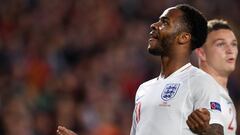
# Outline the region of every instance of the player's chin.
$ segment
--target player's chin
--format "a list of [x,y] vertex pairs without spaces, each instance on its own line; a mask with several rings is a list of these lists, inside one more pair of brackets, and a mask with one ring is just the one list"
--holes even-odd
[[226,75],[230,75],[233,71],[234,73],[235,67],[236,66],[227,66],[229,67],[222,68],[222,70]]
[[153,55],[158,56],[162,55],[161,54],[161,53],[160,49],[159,49],[148,47],[148,52]]
[[228,73],[232,73],[235,69],[235,65],[233,65],[229,67],[228,66],[227,71]]

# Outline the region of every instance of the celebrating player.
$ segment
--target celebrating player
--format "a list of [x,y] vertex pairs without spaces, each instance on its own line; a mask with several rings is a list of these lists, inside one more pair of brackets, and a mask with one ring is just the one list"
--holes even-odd
[[[188,5],[182,4],[166,9],[159,18],[159,20],[151,25],[150,39],[149,40],[148,49],[149,53],[161,57],[161,71],[159,77],[153,79],[144,83],[138,88],[135,99],[135,106],[131,131],[131,135],[193,135],[186,122],[188,115],[194,110],[201,108],[206,108],[210,110],[211,115],[210,126],[208,121],[204,121],[203,125],[207,127],[197,133],[200,134],[222,135],[223,133],[220,96],[218,91],[219,87],[217,83],[211,76],[199,69],[193,66],[189,63],[190,59],[190,55],[193,50],[202,46],[206,40],[207,32],[207,21],[198,10]],[[203,109],[198,111],[203,111]]]

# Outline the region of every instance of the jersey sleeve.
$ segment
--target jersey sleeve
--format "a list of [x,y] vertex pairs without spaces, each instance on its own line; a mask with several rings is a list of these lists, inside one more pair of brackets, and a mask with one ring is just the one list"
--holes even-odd
[[[135,116],[135,113],[134,113],[135,111],[133,112],[133,117],[132,117],[132,126],[131,127],[130,135],[136,135],[136,116]],[[135,109],[134,109],[135,110]]]
[[205,108],[209,110],[210,114],[210,124],[214,124],[212,123],[223,125],[223,119],[221,106],[221,98],[219,89],[219,85],[214,80],[207,78],[202,78],[195,82],[194,83],[195,89],[192,94],[194,102],[194,107],[193,109],[195,110],[199,108]]
[[142,84],[138,89],[135,96],[135,102],[134,100],[135,106],[133,111],[132,120],[132,124],[131,128],[130,135],[136,135],[136,130],[137,122],[136,118],[137,120],[136,116],[137,117],[136,115],[137,101],[139,97],[141,94],[138,94],[142,92],[141,91]]

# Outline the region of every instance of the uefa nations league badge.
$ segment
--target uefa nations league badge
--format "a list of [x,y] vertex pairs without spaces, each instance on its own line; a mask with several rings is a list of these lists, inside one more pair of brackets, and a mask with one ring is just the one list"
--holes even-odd
[[161,95],[161,97],[164,101],[168,101],[169,100],[175,96],[180,85],[180,83],[169,83],[168,85],[167,83]]

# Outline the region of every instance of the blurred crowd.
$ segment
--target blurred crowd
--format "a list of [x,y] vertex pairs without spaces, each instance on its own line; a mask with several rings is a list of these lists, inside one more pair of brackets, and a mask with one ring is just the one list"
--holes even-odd
[[[162,11],[169,7],[179,3],[188,3],[198,8],[205,14],[208,19],[217,18],[223,18],[228,20],[234,27],[239,36],[240,20],[238,16],[240,11],[240,3],[236,0],[219,0],[215,1],[201,0],[185,0],[181,1],[173,0],[0,0],[0,135],[51,135],[55,134],[57,125],[62,125],[75,131],[81,135],[128,135],[130,131],[134,101],[134,95],[139,85],[143,82],[159,75],[160,68],[159,59],[148,54],[146,50],[150,24],[157,20]],[[237,70],[230,76],[229,88],[230,94],[234,100],[237,109],[240,108],[240,64],[238,61]],[[192,59],[196,64],[196,59],[193,55]]]

